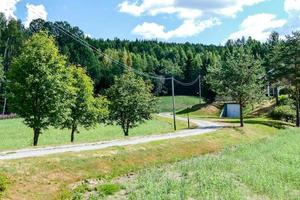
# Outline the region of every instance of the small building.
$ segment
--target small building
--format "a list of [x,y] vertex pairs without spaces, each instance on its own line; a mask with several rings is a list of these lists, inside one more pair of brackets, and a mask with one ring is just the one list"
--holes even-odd
[[240,116],[240,104],[234,103],[225,103],[222,111],[220,117],[237,118],[241,117]]

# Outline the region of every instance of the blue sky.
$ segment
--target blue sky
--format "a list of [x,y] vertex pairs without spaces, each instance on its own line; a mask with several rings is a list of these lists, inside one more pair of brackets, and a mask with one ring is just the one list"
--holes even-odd
[[300,0],[188,0],[84,0],[0,0],[0,12],[4,12],[6,16],[21,19],[27,27],[31,20],[40,17],[50,21],[68,21],[70,24],[78,26],[87,34],[97,38],[116,38],[135,40],[136,38],[143,39],[157,39],[162,41],[175,42],[186,42],[210,44],[220,44],[230,38],[234,39],[244,36],[249,36],[262,41],[266,40],[269,33],[275,30],[279,32],[283,35],[300,28]]

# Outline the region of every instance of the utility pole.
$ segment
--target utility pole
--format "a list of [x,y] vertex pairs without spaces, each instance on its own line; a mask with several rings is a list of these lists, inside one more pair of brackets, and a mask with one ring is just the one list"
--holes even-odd
[[189,114],[191,109],[188,107],[187,110],[187,114],[188,124],[188,128],[190,128],[190,115]]
[[199,104],[203,103],[202,102],[202,92],[201,89],[202,91],[201,84],[201,73],[199,76]]
[[174,81],[174,77],[172,77],[172,94],[173,108],[173,117],[174,131],[176,131],[176,120],[175,105],[175,96]]

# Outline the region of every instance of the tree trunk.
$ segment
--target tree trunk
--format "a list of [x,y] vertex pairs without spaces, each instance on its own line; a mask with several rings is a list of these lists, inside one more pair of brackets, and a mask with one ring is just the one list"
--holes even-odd
[[71,142],[73,143],[74,142],[74,138],[75,130],[73,128],[71,131]]
[[299,114],[300,108],[300,101],[299,94],[299,90],[297,90],[297,92],[296,96],[297,94],[296,99],[296,127],[300,127],[300,118]]
[[242,103],[238,103],[240,104],[240,126],[243,127],[244,127],[244,123],[243,112],[243,107]]
[[2,115],[5,115],[6,109],[7,98],[4,98],[4,102],[3,106]]
[[37,146],[40,133],[40,129],[36,128],[32,129],[34,130],[34,134],[33,143],[34,146]]
[[124,134],[126,137],[129,136],[129,131],[127,126],[124,130]]
[[276,104],[278,107],[279,103],[279,96],[278,87],[276,87],[275,90],[275,96]]

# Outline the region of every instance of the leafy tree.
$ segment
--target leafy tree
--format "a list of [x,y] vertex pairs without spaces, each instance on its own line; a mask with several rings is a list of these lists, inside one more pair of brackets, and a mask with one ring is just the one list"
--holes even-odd
[[296,126],[300,128],[300,113],[299,115],[300,109],[300,33],[299,31],[297,32],[293,32],[292,35],[287,36],[286,41],[284,47],[281,52],[282,53],[282,57],[283,65],[280,65],[277,69],[278,72],[290,87],[291,94],[294,98],[296,101]]
[[[3,59],[4,73],[6,74],[10,68],[12,60],[16,55],[19,55],[25,39],[25,31],[21,21],[17,21],[13,19],[7,20],[9,21],[3,21],[1,18],[1,23],[0,21],[2,32],[1,30],[2,50]],[[7,112],[6,111],[7,100],[8,99],[4,98],[3,109],[3,113]],[[1,92],[5,98],[6,94],[5,87],[6,86],[2,87]]]
[[243,117],[243,107],[250,101],[254,98],[262,95],[263,81],[264,74],[264,70],[261,65],[261,61],[253,58],[254,57],[247,48],[242,46],[240,47],[235,47],[232,52],[227,52],[227,59],[222,62],[217,62],[216,64],[209,67],[208,72],[207,79],[214,91],[218,94],[224,96],[229,97],[236,102],[240,104],[240,123],[242,128],[244,126]]
[[4,70],[2,62],[2,58],[0,56],[0,89],[2,86],[2,84],[4,80]]
[[65,64],[66,62],[64,57],[60,55],[56,46],[54,39],[43,32],[33,35],[25,44],[20,55],[14,60],[8,76],[8,85],[9,93],[8,95],[13,111],[17,113],[20,117],[24,118],[24,123],[28,126],[33,129],[34,134],[33,141],[33,145],[36,146],[41,132],[46,129],[51,125],[56,125],[62,121],[67,116],[68,112],[67,106],[70,103],[68,99],[70,89],[69,78],[66,72]]
[[70,105],[70,112],[68,117],[64,122],[62,128],[67,128],[71,129],[71,142],[74,142],[74,134],[79,132],[78,127],[79,125],[87,129],[92,127],[96,125],[96,124],[100,119],[98,118],[104,118],[108,113],[106,100],[102,98],[95,99],[93,95],[93,83],[90,77],[87,75],[85,70],[80,67],[72,66],[69,68],[72,78],[72,85],[74,89],[71,97],[72,101]]
[[276,105],[279,105],[279,97],[278,93],[279,93],[278,88],[280,85],[279,80],[280,82],[280,76],[281,76],[276,69],[277,69],[281,62],[281,53],[282,49],[283,41],[280,40],[279,35],[277,32],[273,32],[270,36],[268,41],[267,44],[268,50],[267,52],[263,63],[266,69],[268,82],[274,85],[275,86],[276,94],[275,92]]
[[155,110],[155,97],[151,93],[152,88],[151,84],[145,83],[142,78],[137,77],[134,73],[127,69],[124,74],[119,77],[115,77],[115,83],[107,92],[110,103],[109,107],[110,113],[110,118],[111,122],[114,122],[122,127],[125,136],[129,136],[129,129],[136,127],[139,123],[143,123],[146,119],[147,120],[151,119],[151,115]]

